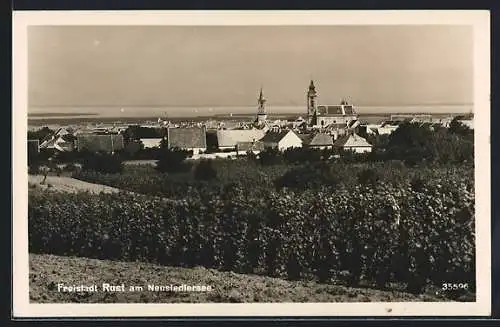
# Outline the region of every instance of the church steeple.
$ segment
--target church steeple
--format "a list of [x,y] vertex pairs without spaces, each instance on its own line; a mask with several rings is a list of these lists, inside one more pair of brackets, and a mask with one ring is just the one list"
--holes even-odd
[[264,97],[263,96],[263,91],[261,86],[259,97],[258,100],[258,114],[265,114],[265,108],[264,106],[266,101]]
[[308,92],[309,95],[316,95],[315,84],[314,86],[314,81],[311,79]]
[[309,125],[314,124],[315,124],[316,116],[316,100],[315,100],[317,96],[316,87],[315,89],[314,81],[311,79],[308,89],[307,94],[307,113],[308,121]]
[[263,92],[262,87],[261,87],[258,100],[258,104],[257,121],[258,124],[264,124],[267,119],[267,116],[265,108],[265,104],[266,100],[263,95]]

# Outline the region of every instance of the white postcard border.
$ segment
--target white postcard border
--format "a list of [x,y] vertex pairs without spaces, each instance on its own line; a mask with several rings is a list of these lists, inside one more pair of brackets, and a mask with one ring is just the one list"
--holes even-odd
[[[488,11],[447,11],[167,11],[116,11],[94,12],[63,11],[45,12],[13,11],[13,20],[13,170],[13,317],[77,317],[188,316],[192,317],[209,316],[413,316],[468,316],[489,315],[491,311],[491,269],[490,154],[490,27]],[[431,25],[472,25],[474,30],[474,79],[476,220],[477,286],[476,303],[433,302],[371,303],[299,303],[199,304],[34,304],[29,302],[29,278],[27,197],[28,187],[26,142],[27,122],[27,27],[32,25],[236,25]]]

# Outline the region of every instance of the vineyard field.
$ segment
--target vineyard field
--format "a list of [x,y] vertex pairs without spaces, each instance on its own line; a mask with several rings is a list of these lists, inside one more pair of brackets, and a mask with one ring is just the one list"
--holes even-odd
[[382,290],[394,282],[404,283],[408,292],[419,293],[429,285],[439,286],[443,282],[468,282],[473,292],[475,271],[474,194],[472,183],[459,174],[448,172],[440,177],[425,178],[423,184],[402,180],[397,185],[381,181],[374,185],[349,184],[308,190],[272,189],[269,184],[251,189],[234,182],[219,188],[191,189],[176,201],[167,201],[146,195],[120,193],[104,194],[77,193],[73,194],[34,190],[29,193],[29,228],[30,252],[117,260],[149,262],[162,265],[192,267],[199,266],[238,273],[256,274],[292,280],[314,280],[326,283],[341,279],[350,288],[364,282]]

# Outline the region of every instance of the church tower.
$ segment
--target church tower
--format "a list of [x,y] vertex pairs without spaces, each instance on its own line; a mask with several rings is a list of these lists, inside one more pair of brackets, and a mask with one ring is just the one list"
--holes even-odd
[[258,100],[258,104],[257,123],[259,124],[263,124],[265,123],[267,119],[267,115],[265,109],[265,104],[266,100],[264,99],[263,94],[262,88],[261,87]]
[[309,124],[315,124],[316,116],[316,99],[317,95],[315,87],[313,80],[311,80],[310,83],[307,93],[307,119]]

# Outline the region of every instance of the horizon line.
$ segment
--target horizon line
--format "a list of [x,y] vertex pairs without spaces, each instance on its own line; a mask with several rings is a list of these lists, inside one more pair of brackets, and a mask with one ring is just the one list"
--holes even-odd
[[[143,104],[131,105],[91,104],[88,105],[84,104],[74,104],[70,105],[50,104],[38,105],[34,104],[27,107],[50,108],[86,107],[84,108],[93,107],[132,108],[138,107],[143,108],[168,107],[185,107],[189,108],[200,107],[206,108],[213,107],[220,108],[243,107],[254,107],[254,104],[238,104],[228,105],[206,104],[201,105],[191,104],[167,104],[147,105]],[[390,104],[360,104],[348,103],[355,106],[362,107],[380,107],[385,106],[389,107],[404,106],[444,106],[446,105],[453,106],[474,105],[474,102],[443,102],[439,103],[412,103]],[[303,105],[297,104],[280,104],[268,105],[270,107],[300,107]],[[317,105],[333,105],[327,102]]]

